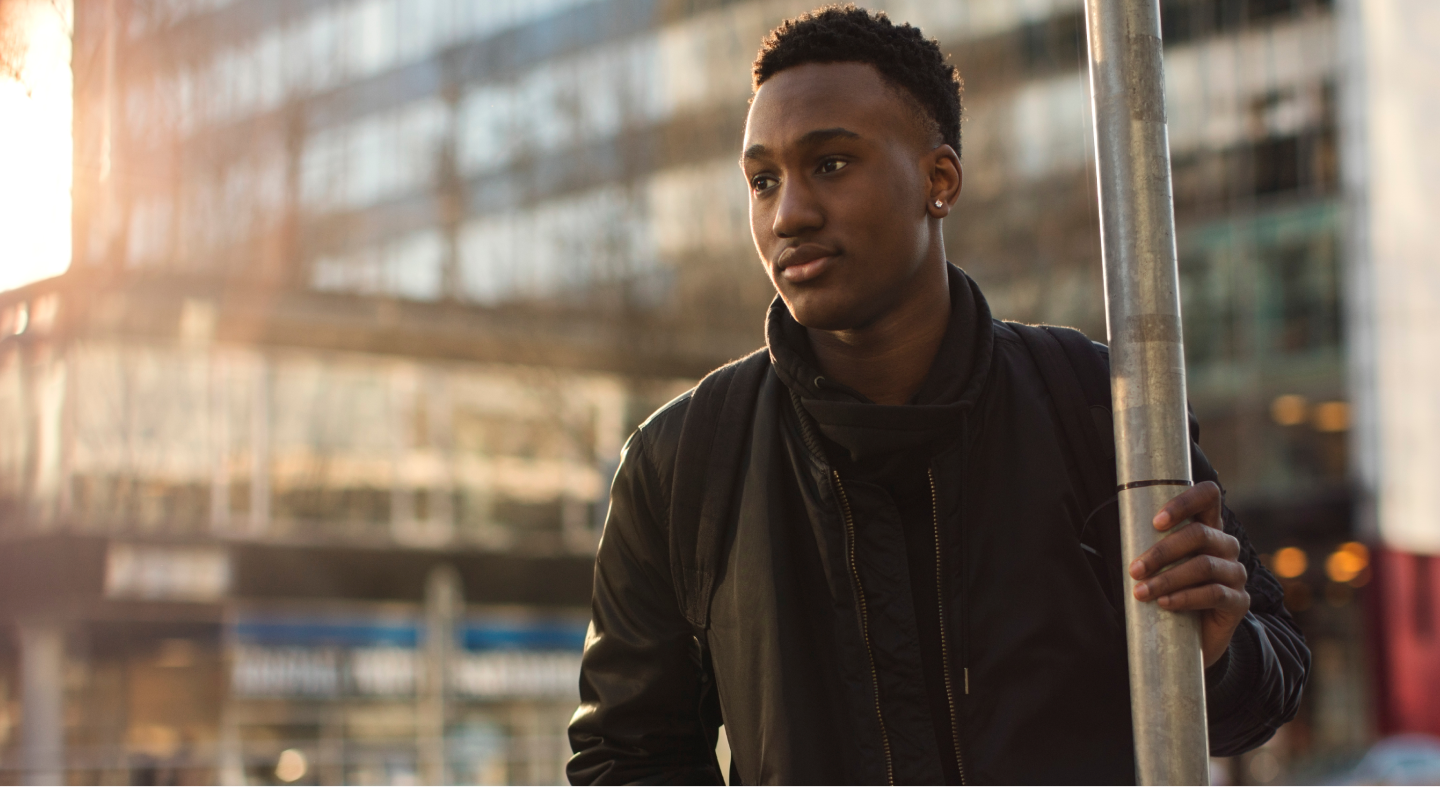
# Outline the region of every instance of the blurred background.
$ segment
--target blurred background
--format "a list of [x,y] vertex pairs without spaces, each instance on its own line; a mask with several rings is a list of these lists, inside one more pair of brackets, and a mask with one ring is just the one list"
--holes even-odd
[[[773,293],[750,243],[738,155],[753,56],[765,31],[813,0],[0,0],[0,782],[97,784],[560,783],[595,551],[621,444],[643,418],[716,366],[761,345],[763,312]],[[1394,733],[1440,733],[1440,401],[1440,267],[1429,232],[1440,219],[1440,5],[1430,0],[1162,0],[1165,64],[1191,398],[1232,505],[1278,577],[1316,655],[1301,716],[1256,753],[1214,763],[1219,783],[1440,780],[1421,737],[1365,752]],[[897,0],[870,4],[937,37],[965,77],[964,191],[946,229],[950,257],[979,281],[998,317],[1105,330],[1081,0]]]

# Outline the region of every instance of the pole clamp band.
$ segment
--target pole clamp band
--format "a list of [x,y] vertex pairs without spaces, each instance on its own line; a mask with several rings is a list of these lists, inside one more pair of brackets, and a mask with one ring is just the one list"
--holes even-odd
[[1179,479],[1158,479],[1152,480],[1135,481],[1123,484],[1117,486],[1117,493],[1131,489],[1154,486],[1183,486],[1188,487],[1193,485],[1191,481]]

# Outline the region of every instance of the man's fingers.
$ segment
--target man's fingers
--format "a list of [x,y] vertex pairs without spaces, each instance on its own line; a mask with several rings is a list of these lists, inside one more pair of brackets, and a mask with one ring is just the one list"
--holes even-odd
[[1239,541],[1218,529],[1194,521],[1170,533],[1131,563],[1129,570],[1134,579],[1142,579],[1192,554],[1205,554],[1233,561],[1239,557]]
[[1189,519],[1195,519],[1215,528],[1220,528],[1220,505],[1221,493],[1218,485],[1211,481],[1206,481],[1189,488],[1166,503],[1153,519],[1153,524],[1157,530],[1166,530]]
[[1159,598],[1195,587],[1216,584],[1236,589],[1244,588],[1248,576],[1245,567],[1238,562],[1209,555],[1198,555],[1148,580],[1137,584],[1134,591],[1136,598],[1143,601]]
[[1242,617],[1249,610],[1250,600],[1248,593],[1244,590],[1217,584],[1213,584],[1187,589],[1160,597],[1157,602],[1162,608],[1172,611],[1195,611],[1216,610],[1229,613],[1236,618]]

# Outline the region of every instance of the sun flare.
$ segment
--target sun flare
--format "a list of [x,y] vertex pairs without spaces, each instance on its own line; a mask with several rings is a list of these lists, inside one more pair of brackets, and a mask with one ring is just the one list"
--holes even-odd
[[71,260],[72,92],[69,27],[70,2],[43,0],[10,0],[0,4],[0,30],[8,32],[0,46],[11,47],[19,73],[0,73],[0,239],[0,292],[64,272]]

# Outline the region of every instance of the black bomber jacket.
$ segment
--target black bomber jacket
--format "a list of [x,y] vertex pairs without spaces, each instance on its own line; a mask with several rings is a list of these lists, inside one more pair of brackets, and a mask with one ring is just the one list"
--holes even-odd
[[[732,752],[731,783],[943,783],[945,771],[921,671],[916,619],[894,505],[864,482],[843,477],[785,379],[803,377],[780,347],[771,329],[771,367],[761,382],[728,540],[710,604],[708,630],[698,634],[678,609],[670,560],[668,515],[679,435],[690,395],[683,395],[650,417],[626,443],[595,568],[592,624],[582,660],[581,703],[569,727],[574,756],[566,769],[573,784],[723,783],[714,753],[718,725],[724,724]],[[1084,515],[1046,388],[1019,337],[1002,322],[993,321],[976,287],[975,308],[956,329],[974,338],[960,428],[930,456],[948,674],[961,771],[967,783],[1133,783],[1135,779],[1123,618],[1108,598],[1076,535]],[[1259,560],[1232,512],[1224,509],[1225,530],[1240,539],[1252,606],[1225,656],[1205,674],[1211,753],[1231,756],[1258,746],[1295,715],[1311,656],[1283,604],[1281,588]],[[1191,422],[1195,481],[1219,479],[1199,449]],[[1099,514],[1117,528],[1113,504]]]

